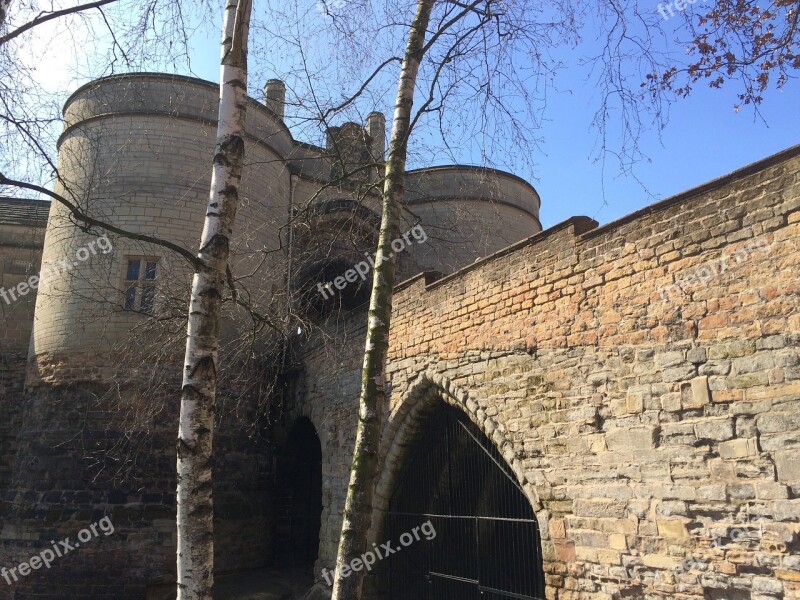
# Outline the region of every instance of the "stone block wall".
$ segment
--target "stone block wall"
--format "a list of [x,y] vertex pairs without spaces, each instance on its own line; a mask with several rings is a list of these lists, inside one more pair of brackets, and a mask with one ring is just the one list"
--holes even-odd
[[6,491],[10,481],[16,446],[17,435],[21,422],[25,373],[25,356],[3,355],[0,359],[0,413],[4,416],[0,423],[0,499]]
[[[114,533],[97,537],[54,562],[50,569],[36,570],[9,586],[0,578],[0,597],[18,600],[139,600],[174,597],[176,574],[175,476],[178,390],[144,429],[135,429],[129,416],[105,396],[100,386],[71,386],[63,388],[42,387],[24,396],[24,414],[14,420],[18,431],[10,481],[0,503],[0,564],[9,570],[51,546],[51,540],[76,539],[79,532],[107,516],[113,525]],[[219,397],[219,421],[215,439],[214,484],[215,506],[215,561],[218,574],[262,567],[270,561],[269,527],[269,485],[271,464],[265,434],[248,405],[233,398]]]
[[[598,229],[590,219],[574,218],[434,283],[421,276],[402,284],[395,295],[389,366],[391,397],[383,438],[382,463],[372,535],[381,542],[383,519],[397,474],[408,454],[412,433],[433,403],[446,401],[463,409],[498,447],[525,490],[541,526],[548,599],[566,600],[615,598],[784,599],[800,597],[800,278],[800,148],[796,147]],[[332,567],[355,432],[355,406],[365,314],[330,324],[328,343],[317,337],[306,343],[304,390],[294,409],[323,429],[323,461],[326,501],[319,566]]]
[[[38,273],[41,259],[45,223],[36,224],[0,223],[0,288],[11,291],[20,283],[27,281],[29,277]],[[30,290],[23,296],[19,296],[15,293],[13,298],[6,290],[7,300],[0,297],[0,354],[6,357],[27,355],[31,332],[36,298],[36,290]]]
[[366,328],[366,322],[362,315],[330,328],[333,335],[323,343],[313,340],[302,355],[302,371],[297,374],[292,395],[288,398],[282,425],[286,430],[300,417],[305,416],[312,422],[320,439],[322,454],[322,511],[319,554],[315,570],[318,576],[323,567],[330,568],[335,562],[346,492],[349,479],[350,465],[357,423],[357,401],[360,385],[360,371]]
[[[20,283],[39,272],[42,245],[46,221],[25,223],[23,219],[14,219],[13,213],[10,222],[0,223],[0,288],[5,289],[8,301],[0,297],[0,414],[4,416],[0,421],[0,495],[4,493],[9,482],[22,411],[26,361],[33,322],[37,290],[29,290],[27,294],[13,298],[7,290],[13,290]],[[46,206],[39,208],[39,213],[46,215]]]

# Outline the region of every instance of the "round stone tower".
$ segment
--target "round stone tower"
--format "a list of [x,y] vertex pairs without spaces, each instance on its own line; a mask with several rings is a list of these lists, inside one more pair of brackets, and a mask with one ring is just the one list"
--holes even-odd
[[525,180],[504,171],[479,167],[448,165],[411,171],[407,173],[405,202],[409,209],[406,214],[407,228],[417,219],[427,235],[424,242],[411,246],[411,254],[420,269],[449,274],[518,241],[542,231],[539,219],[540,199],[536,190]]
[[[175,591],[175,439],[191,267],[180,255],[149,240],[154,237],[196,253],[208,199],[219,87],[196,79],[156,74],[134,74],[101,79],[76,90],[64,107],[65,129],[58,143],[60,177],[54,190],[92,217],[140,237],[133,240],[97,229],[87,232],[77,225],[63,205],[53,202],[44,242],[42,278],[30,348],[23,423],[17,439],[17,458],[3,511],[14,530],[3,529],[4,543],[0,564],[15,565],[104,518],[113,523],[114,533],[99,536],[42,572],[15,582],[16,598],[44,598],[62,585],[70,588],[69,598],[134,599],[157,597],[158,584]],[[254,101],[248,106],[246,157],[230,265],[244,302],[269,315],[272,299],[285,285],[285,232],[290,203],[290,174],[287,159],[294,144],[288,129],[273,111]],[[256,406],[233,382],[219,391],[214,484],[218,571],[258,567],[269,561],[269,454]],[[240,326],[253,325],[241,311],[229,309],[224,335],[233,340]]]
[[[98,359],[120,345],[124,347],[131,331],[140,328],[147,315],[161,316],[180,307],[192,275],[187,261],[174,252],[145,240],[153,237],[196,252],[207,201],[216,124],[218,87],[195,79],[153,74],[135,74],[102,79],[76,90],[64,108],[65,130],[59,141],[60,178],[55,190],[93,217],[143,237],[142,242],[111,234],[99,249],[96,240],[101,230],[86,234],[75,227],[67,209],[53,202],[44,248],[43,265],[52,265],[38,298],[32,343],[29,386],[38,379],[64,381],[64,377],[82,378],[81,367],[86,364],[94,379],[100,374]],[[264,308],[284,276],[280,233],[287,221],[290,173],[284,158],[290,151],[293,139],[281,121],[254,101],[248,109],[247,167],[243,176],[232,256],[232,270],[257,308]]]

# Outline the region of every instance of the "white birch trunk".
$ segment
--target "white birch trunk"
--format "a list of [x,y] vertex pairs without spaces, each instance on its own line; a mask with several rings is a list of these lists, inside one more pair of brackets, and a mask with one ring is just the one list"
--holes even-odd
[[11,0],[0,0],[0,26],[1,28],[6,19]]
[[382,216],[369,310],[369,317],[359,399],[359,417],[356,440],[338,550],[332,600],[357,600],[361,598],[364,576],[363,568],[350,574],[342,578],[342,568],[366,552],[378,462],[378,454],[385,402],[385,369],[388,350],[393,288],[395,281],[395,260],[390,243],[399,236],[400,210],[404,195],[405,169],[413,99],[418,69],[423,56],[425,37],[434,0],[418,0],[414,19],[411,25],[398,85],[382,201]]
[[247,66],[246,62],[251,0],[226,0],[221,50],[219,118],[209,201],[198,256],[202,266],[194,275],[190,302],[177,449],[177,600],[211,600],[213,584],[213,529],[212,458],[221,299],[225,287],[229,250],[238,202],[238,193],[244,159],[244,133],[246,106]]

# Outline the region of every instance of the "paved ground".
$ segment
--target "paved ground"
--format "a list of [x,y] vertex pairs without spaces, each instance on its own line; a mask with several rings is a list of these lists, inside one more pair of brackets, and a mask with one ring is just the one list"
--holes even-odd
[[313,576],[306,572],[288,571],[284,569],[273,569],[269,568],[228,576],[220,576],[215,585],[214,600],[297,600],[314,584]]
[[[217,576],[215,582],[214,600],[300,600],[313,584],[313,577],[310,573],[283,569],[266,568],[237,574]],[[175,596],[174,584],[148,589],[147,600],[174,600]]]

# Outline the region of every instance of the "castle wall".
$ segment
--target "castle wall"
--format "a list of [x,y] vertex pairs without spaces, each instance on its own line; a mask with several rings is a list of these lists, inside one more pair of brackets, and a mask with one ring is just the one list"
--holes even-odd
[[3,419],[0,423],[0,493],[4,493],[10,481],[16,448],[17,435],[21,424],[25,370],[25,358],[18,356],[7,356],[3,355],[0,359],[0,411],[3,415]]
[[38,272],[41,259],[41,249],[44,233],[44,223],[7,222],[0,225],[0,288],[6,291],[6,298],[0,298],[0,414],[4,415],[0,423],[0,493],[4,493],[9,482],[16,446],[17,434],[21,421],[26,360],[33,321],[37,290],[28,290],[24,296],[15,291],[12,297],[8,292]]
[[[0,565],[10,569],[53,546],[51,540],[77,540],[78,532],[107,517],[114,526],[113,535],[100,535],[53,562],[50,568],[32,572],[10,586],[0,579],[0,593],[15,600],[133,600],[174,598],[176,577],[175,474],[175,440],[179,394],[172,396],[144,430],[134,428],[128,416],[116,406],[97,401],[104,393],[103,387],[83,385],[62,389],[47,386],[26,395],[17,443],[12,482],[0,503]],[[254,429],[258,420],[245,407],[236,415],[222,413],[215,437],[214,478],[215,518],[215,562],[217,575],[264,566],[270,562],[272,549],[269,537],[269,490],[271,464],[266,438],[241,423],[251,423]],[[237,400],[219,396],[220,407]],[[146,402],[158,401],[150,395]]]
[[360,374],[366,330],[366,321],[362,313],[357,312],[344,323],[340,322],[340,328],[333,327],[325,333],[334,333],[325,343],[311,343],[300,356],[302,371],[297,374],[294,393],[287,402],[283,423],[286,428],[303,416],[308,418],[314,426],[321,441],[323,487],[319,555],[314,569],[318,576],[323,567],[331,568],[335,561],[351,464],[351,455],[357,424],[357,400],[360,388]]
[[[44,233],[44,226],[12,224],[0,224],[0,288],[7,290],[13,289],[19,284],[38,272],[41,259],[41,250]],[[6,357],[13,356],[27,356],[37,290],[32,290],[23,296],[16,295],[16,300],[6,293],[8,299],[0,298],[0,355]]]
[[[445,401],[461,408],[498,447],[523,486],[541,525],[548,599],[675,598],[720,599],[800,597],[800,464],[797,459],[800,442],[800,279],[798,275],[800,227],[800,147],[795,148],[599,229],[587,218],[574,218],[437,282],[427,283],[423,276],[407,282],[396,292],[388,368],[390,395],[372,535],[381,543],[384,511],[413,436],[430,404]],[[332,569],[356,428],[356,406],[364,314],[355,314],[327,331],[333,341],[311,340],[305,347],[303,390],[293,412],[308,415],[322,432],[326,499],[319,566]]]

